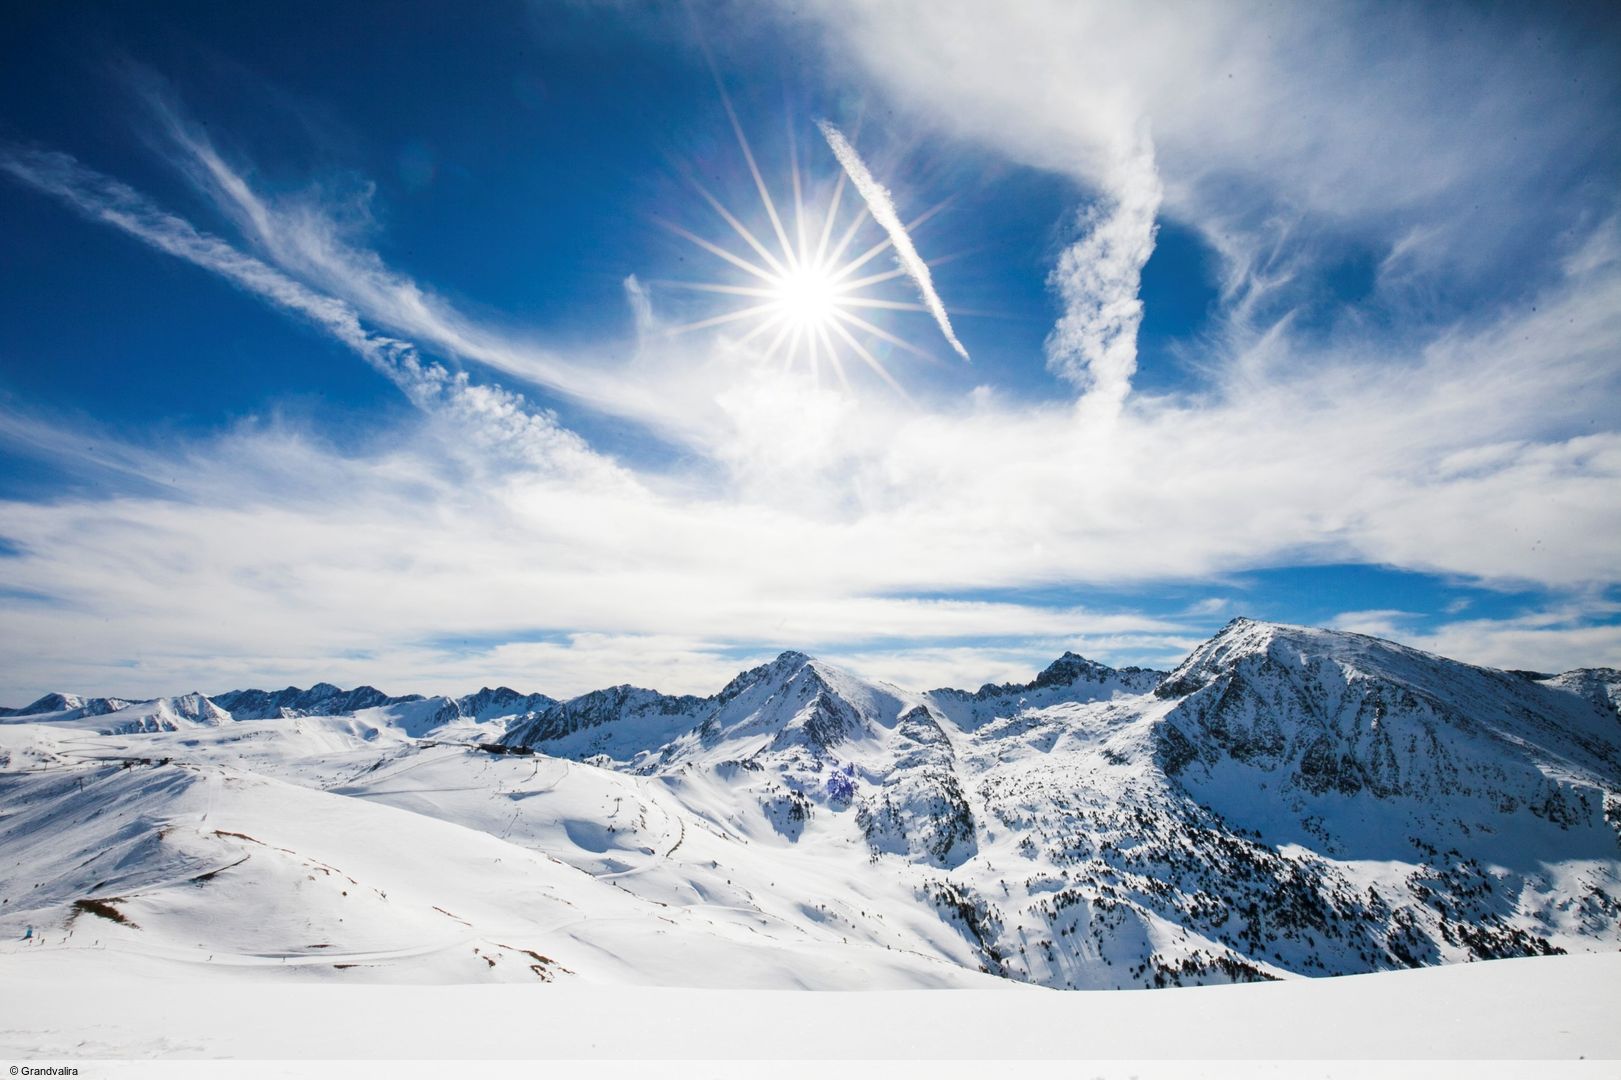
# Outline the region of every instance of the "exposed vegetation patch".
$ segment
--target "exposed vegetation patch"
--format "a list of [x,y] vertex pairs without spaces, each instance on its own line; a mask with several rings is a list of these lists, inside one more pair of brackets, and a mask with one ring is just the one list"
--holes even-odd
[[109,897],[101,899],[85,898],[76,900],[73,905],[75,918],[79,913],[88,913],[134,929],[140,929],[139,925],[114,907],[114,903],[124,901],[124,897]]
[[563,966],[553,959],[543,955],[532,949],[523,949],[498,944],[498,947],[525,955],[533,961],[529,966],[532,972],[544,981],[549,982],[553,981],[557,973],[573,975],[573,971]]

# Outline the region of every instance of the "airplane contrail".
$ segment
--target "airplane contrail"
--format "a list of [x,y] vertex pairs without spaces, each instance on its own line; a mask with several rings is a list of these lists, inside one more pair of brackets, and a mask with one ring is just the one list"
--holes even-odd
[[863,198],[873,218],[887,233],[903,268],[918,288],[921,298],[950,345],[966,361],[970,360],[968,352],[956,336],[944,306],[934,288],[929,268],[917,251],[899,218],[889,191],[874,178],[854,148],[839,129],[828,121],[820,120],[817,125],[851,181]]

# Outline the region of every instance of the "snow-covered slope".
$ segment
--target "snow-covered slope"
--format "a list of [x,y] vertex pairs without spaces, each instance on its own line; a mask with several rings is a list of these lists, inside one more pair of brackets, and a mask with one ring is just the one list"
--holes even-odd
[[[487,780],[465,749],[437,748],[401,760],[385,753],[366,786],[299,783],[225,767],[136,759],[77,763],[69,753],[55,766],[0,773],[0,846],[7,854],[7,894],[0,926],[14,943],[30,925],[49,947],[130,953],[192,972],[220,967],[251,975],[447,982],[585,980],[679,985],[970,986],[978,977],[954,964],[876,948],[851,949],[830,931],[814,935],[768,925],[758,913],[717,904],[674,905],[644,898],[567,865],[533,845],[512,842],[437,784]],[[481,786],[465,792],[467,802],[517,806],[513,793]],[[390,805],[391,797],[416,806],[431,803],[437,812],[420,813]]]
[[[0,938],[42,928],[52,947],[111,941],[160,963],[213,964],[328,977],[456,981],[573,976],[593,982],[728,986],[929,986],[1032,983],[1056,987],[1115,988],[1344,974],[1485,958],[1621,948],[1621,724],[1593,690],[1613,685],[1589,671],[1544,680],[1479,668],[1358,635],[1236,620],[1169,674],[1107,667],[1068,653],[1028,684],[917,693],[875,682],[793,651],[743,673],[711,697],[676,697],[623,685],[561,702],[500,688],[457,699],[410,696],[370,704],[317,687],[345,716],[297,716],[299,698],[280,701],[273,719],[233,719],[196,695],[70,717],[84,702],[0,723]],[[232,697],[256,714],[271,702]],[[286,912],[257,922],[241,912]]]
[[1549,688],[1575,694],[1592,702],[1608,712],[1616,713],[1621,720],[1621,671],[1613,668],[1576,669],[1538,681]]
[[[370,986],[239,979],[222,988],[216,980],[244,969],[199,968],[193,980],[152,982],[173,972],[128,955],[40,950],[7,958],[5,972],[22,990],[8,998],[0,1055],[13,1060],[160,1059],[221,1059],[271,1060],[276,1071],[306,1073],[287,1059],[480,1059],[495,1076],[535,1066],[497,1064],[559,1058],[571,1074],[635,1075],[649,1059],[707,1062],[693,1071],[709,1077],[856,1075],[971,1077],[1011,1072],[984,1059],[1023,1059],[1034,1076],[1059,1072],[1055,1058],[1089,1062],[1079,1075],[1174,1080],[1183,1077],[1329,1077],[1500,1080],[1613,1077],[1621,1049],[1621,1025],[1615,1024],[1615,988],[1621,985],[1621,954],[1544,957],[1340,978],[1132,993],[1071,994],[974,990],[781,995],[747,990],[722,991],[587,985],[571,978],[528,986]],[[625,1060],[619,1068],[580,1065],[593,1057]],[[762,1060],[814,1059],[764,1067]],[[144,1071],[124,1063],[119,1074]]]

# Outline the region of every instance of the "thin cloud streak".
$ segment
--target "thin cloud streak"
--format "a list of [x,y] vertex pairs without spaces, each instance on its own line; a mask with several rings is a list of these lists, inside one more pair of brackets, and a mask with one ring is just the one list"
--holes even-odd
[[839,129],[823,119],[818,126],[843,169],[865,202],[874,220],[884,229],[897,253],[898,260],[918,289],[921,298],[949,344],[966,361],[970,360],[969,353],[956,336],[944,306],[934,287],[930,270],[917,251],[897,213],[890,192],[875,179],[854,148]]

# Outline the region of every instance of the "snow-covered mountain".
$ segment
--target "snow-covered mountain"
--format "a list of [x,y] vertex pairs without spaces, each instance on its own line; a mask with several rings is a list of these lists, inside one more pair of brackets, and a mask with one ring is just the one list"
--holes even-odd
[[173,731],[201,726],[215,726],[231,720],[232,716],[200,693],[192,693],[137,702],[114,698],[83,698],[69,694],[51,693],[25,709],[9,710],[0,723],[45,723],[102,735]]
[[660,747],[691,723],[705,699],[665,695],[655,691],[621,684],[550,704],[531,714],[514,719],[500,741],[511,746],[530,749],[545,746],[563,756],[582,757],[600,754],[623,758]]
[[120,698],[105,697],[84,698],[77,695],[52,692],[45,695],[27,706],[12,708],[0,708],[0,717],[35,717],[50,715],[57,719],[68,719],[89,716],[104,715],[126,707],[133,703]]
[[[563,701],[501,688],[457,698],[385,697],[369,687],[159,699],[90,716],[77,698],[0,722],[0,935],[28,923],[169,960],[260,966],[346,978],[457,980],[533,978],[739,986],[969,985],[985,978],[1062,987],[1132,987],[1354,973],[1495,957],[1621,948],[1621,732],[1610,669],[1545,677],[1474,667],[1361,635],[1235,620],[1170,673],[1107,667],[1068,653],[1027,684],[915,692],[872,681],[794,651],[744,672],[708,698],[620,686]],[[207,916],[207,911],[287,910],[269,923]]]
[[531,715],[556,704],[556,699],[540,693],[525,694],[507,687],[489,688],[485,687],[474,693],[455,699],[461,717],[480,722]]
[[1138,695],[1154,690],[1165,676],[1165,672],[1137,667],[1115,669],[1067,651],[1027,684],[986,684],[973,693],[948,688],[932,691],[929,696],[932,705],[948,715],[961,727],[974,728],[1009,713],[1064,702],[1091,702]]
[[318,683],[306,690],[291,686],[279,691],[235,690],[215,695],[211,700],[239,720],[325,716],[353,716],[368,712],[376,721],[387,723],[392,717],[416,735],[458,720],[478,724],[527,716],[556,704],[554,698],[538,693],[524,694],[506,687],[486,688],[459,698],[428,697],[418,694],[391,696],[367,684],[347,691],[331,683]]
[[389,696],[370,686],[362,686],[347,691],[329,683],[318,683],[305,690],[292,685],[280,691],[267,691],[252,689],[230,691],[212,696],[214,703],[229,712],[237,719],[247,720],[324,715],[347,715],[363,709],[421,700],[421,695]]

